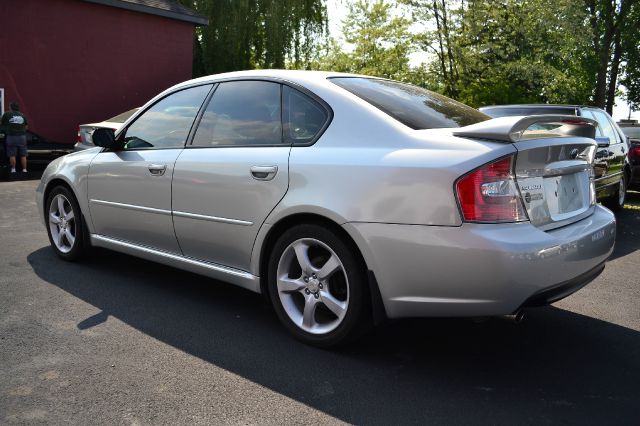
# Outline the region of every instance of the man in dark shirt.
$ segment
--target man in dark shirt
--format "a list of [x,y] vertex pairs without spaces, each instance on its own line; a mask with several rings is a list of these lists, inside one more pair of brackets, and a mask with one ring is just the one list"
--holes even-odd
[[10,104],[10,111],[1,116],[1,124],[5,129],[7,134],[6,139],[6,143],[7,155],[9,156],[11,168],[11,173],[16,173],[16,155],[21,157],[22,172],[27,173],[27,151],[26,132],[28,128],[27,118],[19,111],[19,106],[15,101]]

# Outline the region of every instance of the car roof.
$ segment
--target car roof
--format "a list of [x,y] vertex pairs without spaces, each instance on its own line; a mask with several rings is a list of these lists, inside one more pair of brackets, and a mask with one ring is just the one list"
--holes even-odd
[[284,80],[304,85],[305,84],[322,82],[332,77],[350,77],[379,78],[377,77],[354,74],[326,71],[291,70],[273,69],[262,69],[260,70],[250,70],[229,72],[205,76],[180,83],[170,88],[173,89],[194,84],[212,82],[226,79],[249,78],[272,78]]

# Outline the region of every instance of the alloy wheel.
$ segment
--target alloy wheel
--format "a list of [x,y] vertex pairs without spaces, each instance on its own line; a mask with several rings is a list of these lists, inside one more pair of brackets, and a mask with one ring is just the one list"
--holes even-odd
[[58,250],[63,253],[69,253],[72,249],[75,243],[76,235],[76,221],[72,206],[69,200],[63,194],[57,194],[52,199],[49,208],[49,216],[48,214],[49,227],[53,242]]
[[283,308],[289,319],[301,329],[311,334],[326,334],[336,329],[341,323],[346,315],[349,304],[349,285],[345,267],[335,252],[324,242],[311,238],[302,238],[291,243],[282,253],[277,268],[277,290]]

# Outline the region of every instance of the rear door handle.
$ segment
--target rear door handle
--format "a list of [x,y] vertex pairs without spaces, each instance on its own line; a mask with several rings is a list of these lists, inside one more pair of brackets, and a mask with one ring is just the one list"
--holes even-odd
[[148,169],[151,175],[154,176],[160,176],[164,175],[165,172],[167,167],[166,164],[148,164]]
[[271,180],[274,178],[278,170],[278,166],[252,166],[250,169],[251,174],[254,179],[266,181]]

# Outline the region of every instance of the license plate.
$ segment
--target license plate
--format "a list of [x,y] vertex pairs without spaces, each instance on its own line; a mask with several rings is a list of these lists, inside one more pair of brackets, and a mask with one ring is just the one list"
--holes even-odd
[[585,208],[584,188],[588,189],[588,177],[582,172],[571,174],[544,178],[545,196],[549,210],[552,215],[569,213]]

